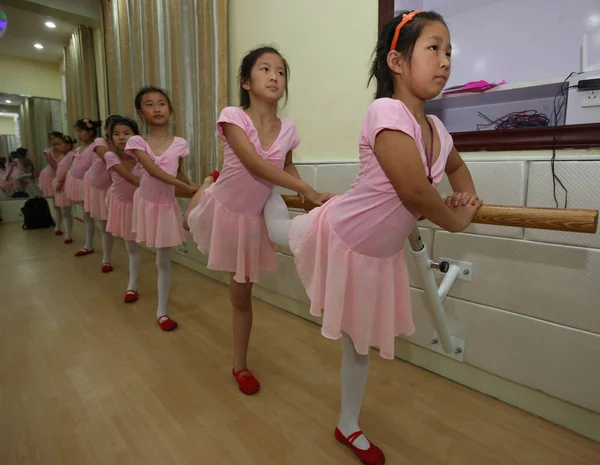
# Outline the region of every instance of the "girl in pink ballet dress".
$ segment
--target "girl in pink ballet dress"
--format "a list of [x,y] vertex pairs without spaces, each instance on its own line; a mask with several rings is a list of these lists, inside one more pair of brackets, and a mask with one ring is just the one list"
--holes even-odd
[[188,179],[183,172],[183,158],[189,155],[189,149],[186,140],[168,133],[169,119],[174,110],[170,99],[164,90],[152,87],[145,87],[139,91],[135,99],[136,112],[147,124],[149,131],[145,137],[133,136],[127,141],[125,153],[136,158],[140,166],[140,185],[133,196],[133,210],[132,227],[137,243],[156,248],[156,263],[158,271],[158,298],[157,321],[162,331],[171,331],[177,327],[177,323],[168,316],[167,311],[171,280],[171,269],[170,252],[172,247],[180,245],[186,239],[186,233],[182,226],[182,214],[175,195],[175,186],[194,194],[199,186]]
[[[272,194],[265,207],[265,217],[271,239],[277,244],[290,246],[301,278],[311,302],[310,314],[323,317],[322,333],[326,338],[342,340],[341,413],[333,435],[341,443],[349,447],[365,465],[379,465],[385,463],[384,453],[363,435],[358,423],[367,381],[370,346],[377,346],[383,358],[394,359],[394,337],[412,334],[414,330],[407,270],[403,247],[421,215],[450,232],[460,232],[468,226],[480,205],[470,173],[453,144],[452,138],[438,118],[425,115],[424,104],[442,91],[449,77],[451,48],[450,35],[443,18],[434,12],[413,11],[403,13],[386,24],[377,45],[370,75],[377,83],[376,98],[365,114],[359,142],[360,170],[356,181],[344,195],[332,198],[324,206],[290,220],[287,208],[280,195]],[[444,201],[435,189],[446,173],[456,194]]]
[[[83,207],[85,197],[84,176],[91,166],[95,152],[95,148],[99,145],[106,146],[104,139],[97,138],[98,130],[102,125],[101,121],[94,121],[86,118],[78,120],[75,124],[77,132],[77,136],[81,144],[75,151],[73,161],[64,181],[64,188],[68,198],[75,204],[79,204]],[[89,212],[84,211],[83,215],[85,226],[85,232],[86,238],[84,247],[74,254],[77,258],[93,253],[94,221]]]
[[114,150],[106,152],[105,156],[106,166],[111,176],[112,183],[107,195],[108,207],[108,216],[106,231],[116,237],[120,237],[124,240],[129,257],[129,282],[124,299],[127,304],[137,301],[139,296],[137,288],[141,259],[139,248],[136,239],[136,235],[133,229],[133,200],[135,192],[140,184],[140,171],[136,158],[126,155],[124,151],[129,138],[140,135],[138,125],[134,121],[126,118],[114,119],[111,128],[111,139]]
[[[101,265],[101,272],[106,273],[110,272],[114,269],[111,263],[111,257],[114,240],[113,236],[106,231],[106,226],[108,217],[107,204],[107,193],[112,183],[111,177],[106,165],[105,156],[110,146],[110,130],[112,123],[115,119],[122,118],[118,115],[111,115],[106,119],[105,124],[106,139],[100,138],[95,138],[91,164],[84,176],[84,212],[90,215],[92,219],[91,223],[94,224],[94,220],[98,220],[102,236],[102,247],[103,255]],[[94,229],[92,229],[90,243],[93,244]],[[79,256],[86,255],[86,251],[81,252]]]
[[216,127],[225,144],[225,155],[223,171],[217,183],[215,174],[209,176],[189,204],[185,221],[200,251],[208,255],[208,269],[231,272],[230,292],[233,309],[234,356],[232,372],[241,391],[248,395],[258,392],[261,384],[247,367],[247,353],[252,324],[252,284],[258,281],[260,272],[277,270],[277,259],[275,249],[268,237],[263,214],[264,205],[275,185],[294,190],[313,202],[321,203],[323,197],[301,179],[292,161],[292,152],[300,143],[294,122],[277,116],[277,106],[287,89],[288,65],[276,49],[265,47],[250,51],[243,60],[240,69],[240,92],[241,108],[229,107],[222,111]]
[[[38,180],[40,189],[41,189],[45,197],[54,197],[53,182],[56,176],[57,161],[64,156],[56,148],[56,146],[62,136],[60,132],[55,131],[49,134],[48,138],[50,146],[51,147],[44,150],[43,154],[49,164],[40,172]],[[58,236],[62,235],[62,225],[63,221],[61,208],[59,208],[54,201],[55,223],[55,230],[54,234]]]
[[75,157],[75,152],[73,149],[75,141],[68,136],[64,135],[56,136],[55,148],[60,155],[57,162],[56,176],[53,181],[54,203],[56,207],[60,209],[61,213],[61,217],[64,222],[65,230],[65,235],[64,244],[72,244],[72,227],[73,223],[72,208],[73,202],[67,195],[64,188],[64,181],[67,173],[70,168]]

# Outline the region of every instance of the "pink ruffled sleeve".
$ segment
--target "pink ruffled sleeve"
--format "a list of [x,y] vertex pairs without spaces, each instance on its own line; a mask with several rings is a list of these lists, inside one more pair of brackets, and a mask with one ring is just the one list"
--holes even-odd
[[378,134],[385,129],[403,132],[415,139],[417,129],[413,118],[404,104],[397,100],[386,98],[382,98],[374,101],[370,106],[364,119],[363,124],[362,136],[365,142],[374,150],[375,140]]
[[293,128],[292,144],[289,150],[291,151],[296,149],[300,144],[301,140],[299,135],[296,129],[295,124]]
[[96,147],[102,147],[106,149],[108,149],[108,145],[107,141],[103,138],[96,138],[93,143],[93,149],[95,150]]
[[119,164],[121,164],[121,161],[119,157],[113,152],[108,151],[105,155],[106,166],[107,170],[110,169]]
[[148,151],[148,146],[145,140],[140,136],[132,136],[128,141],[125,148],[125,153],[133,157],[137,157],[136,156],[135,150],[139,150],[147,152],[150,157],[151,155],[149,149]]
[[219,135],[223,141],[227,141],[226,140],[223,129],[223,123],[228,123],[233,124],[241,128],[247,135],[249,131],[248,123],[244,113],[240,108],[234,107],[226,107],[221,113],[217,122],[217,130]]
[[76,152],[72,151],[67,154],[59,161],[57,165],[56,178],[59,180],[64,180],[67,172],[70,168],[73,162]]
[[179,151],[179,157],[181,158],[189,156],[190,154],[189,146],[186,140],[182,138],[180,138],[181,140],[181,148]]

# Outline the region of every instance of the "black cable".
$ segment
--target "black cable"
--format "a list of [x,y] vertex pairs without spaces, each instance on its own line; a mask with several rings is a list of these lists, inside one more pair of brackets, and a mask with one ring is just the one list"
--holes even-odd
[[[554,98],[553,106],[554,110],[554,125],[552,149],[551,168],[553,183],[553,195],[556,208],[559,208],[556,192],[556,183],[560,184],[565,193],[565,201],[564,208],[567,208],[568,200],[568,190],[556,174],[555,166],[556,154],[557,129],[558,127],[558,116],[562,110],[566,102],[565,92],[569,89],[578,86],[565,86],[565,84],[572,75],[576,74],[575,72],[571,72],[565,79],[561,85],[561,88]],[[557,110],[556,103],[559,94],[563,98],[558,109]]]

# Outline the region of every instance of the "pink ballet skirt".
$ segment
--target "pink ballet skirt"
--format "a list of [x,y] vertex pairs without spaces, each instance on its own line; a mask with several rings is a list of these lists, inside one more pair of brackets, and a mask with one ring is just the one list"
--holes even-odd
[[107,190],[103,190],[92,186],[88,181],[84,181],[84,211],[89,212],[92,218],[100,220],[108,220],[107,195]]
[[[50,197],[54,195],[54,191],[52,185],[53,180],[56,176],[56,172],[49,163],[40,173],[38,179],[38,183],[40,188],[45,197]],[[52,156],[56,162],[56,157],[51,149],[46,149],[43,153],[47,156]]]
[[370,346],[379,347],[381,357],[388,359],[394,359],[394,338],[400,334],[411,335],[415,330],[412,319],[408,274],[403,250],[387,258],[370,257],[353,251],[336,235],[329,221],[329,209],[342,197],[335,197],[319,208],[293,219],[289,232],[290,247],[293,253],[298,274],[302,281],[311,302],[310,314],[323,318],[321,331],[323,336],[330,339],[339,339],[344,331],[350,336],[359,354],[367,354]]
[[133,202],[125,201],[120,199],[110,191],[108,191],[107,199],[108,209],[108,216],[106,230],[114,236],[120,237],[128,241],[136,241],[136,235],[133,229]]
[[72,176],[70,172],[68,172],[65,179],[64,190],[67,196],[73,203],[84,202],[85,198],[85,191],[83,179],[77,179]]
[[73,203],[66,193],[66,180],[63,192],[57,192],[56,189],[57,179],[55,178],[52,183],[52,189],[54,198],[54,202],[57,207],[63,207],[61,208],[71,207]]
[[[245,283],[247,278],[252,282],[258,282],[260,273],[277,270],[277,258],[274,246],[269,239],[264,216],[247,216],[230,211],[214,197],[211,186],[204,193],[200,202],[190,213],[188,217],[188,223],[195,243],[203,254],[208,254],[208,269],[222,271],[235,271],[234,280],[241,283]],[[230,234],[233,230],[237,234]]]
[[139,188],[134,195],[133,204],[132,229],[135,234],[135,239],[137,243],[144,244],[149,247],[164,248],[177,246],[183,243],[186,239],[187,234],[182,225],[183,220],[183,216],[177,200],[170,204],[156,203],[146,200],[140,195]]
[[49,164],[40,172],[38,180],[39,186],[43,193],[47,197],[52,197],[54,194],[53,183],[56,173]]

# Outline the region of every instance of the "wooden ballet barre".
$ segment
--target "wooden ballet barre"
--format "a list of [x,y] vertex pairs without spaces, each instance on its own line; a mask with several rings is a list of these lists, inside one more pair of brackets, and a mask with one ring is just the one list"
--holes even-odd
[[[596,234],[598,224],[598,210],[544,208],[488,205],[484,204],[478,211],[473,219],[473,223],[481,224],[539,229]],[[308,201],[302,204],[298,196],[292,195],[282,195],[288,208],[301,209],[309,211],[316,206]]]

